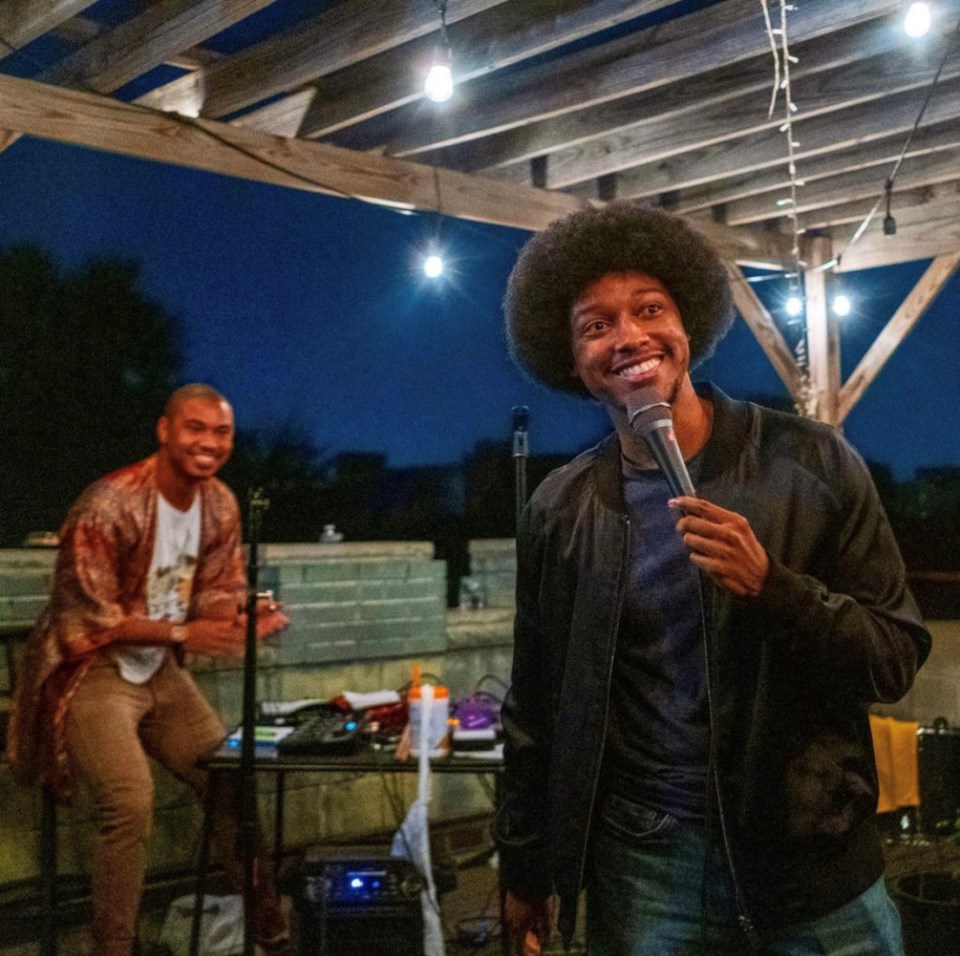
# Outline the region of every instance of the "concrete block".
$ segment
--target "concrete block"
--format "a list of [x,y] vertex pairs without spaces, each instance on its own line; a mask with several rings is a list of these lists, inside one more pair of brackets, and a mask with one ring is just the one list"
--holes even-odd
[[[291,786],[288,778],[284,796],[284,821],[283,840],[285,848],[310,846],[321,842],[324,828],[324,819],[321,780],[320,775],[310,775],[308,784],[298,786]],[[264,820],[272,833],[272,815],[268,817],[265,811]]]
[[431,811],[435,818],[453,817],[464,815],[490,813],[494,810],[493,797],[493,775],[437,774],[432,777],[433,789]]
[[53,567],[47,568],[27,567],[23,568],[0,566],[0,594],[11,597],[40,596],[46,597],[49,593],[52,585],[53,575]]
[[29,626],[33,624],[47,603],[47,595],[29,595],[21,596],[0,597],[0,623],[4,624]]
[[345,778],[339,782],[324,782],[322,794],[322,803],[324,818],[323,837],[341,839],[393,826],[393,816],[388,813],[387,798],[380,775],[367,774],[356,778]]
[[0,831],[4,834],[20,834],[38,829],[40,824],[40,810],[41,800],[39,786],[23,786],[16,782],[5,763],[0,769]]
[[390,561],[371,559],[357,563],[358,577],[360,581],[379,580],[394,578],[401,578],[405,579],[411,577],[410,570],[410,562],[406,560],[398,561]]
[[268,586],[282,590],[285,585],[303,583],[305,579],[305,565],[297,563],[285,563],[264,567],[262,571],[264,579],[273,582]]
[[373,581],[365,581],[360,584],[358,599],[363,602],[404,599],[422,599],[430,597],[437,597],[445,602],[445,586],[432,578],[413,578],[409,579],[393,579]]
[[90,871],[90,863],[92,856],[92,841],[94,830],[91,824],[73,824],[59,819],[57,831],[57,869],[59,875],[75,874],[88,875]]
[[378,621],[382,622],[395,621],[428,620],[432,618],[442,619],[445,614],[445,601],[438,595],[423,598],[395,599],[366,602],[359,607],[361,621]]
[[328,562],[317,562],[303,565],[302,581],[306,583],[342,581],[357,581],[360,577],[359,562],[352,561],[338,562],[330,561]]
[[29,831],[15,830],[9,827],[5,818],[0,829],[0,884],[12,883],[35,878],[39,871],[39,831]]
[[290,625],[284,633],[287,640],[296,639],[303,630],[313,626],[351,622],[359,619],[358,605],[354,603],[317,603],[315,604],[302,604],[286,606],[285,610],[290,620]]
[[300,583],[288,585],[283,588],[282,599],[286,609],[317,603],[353,603],[361,599],[361,584],[355,580],[339,581],[322,580],[308,583]]
[[158,809],[155,813],[147,867],[152,871],[176,869],[195,869],[198,861],[203,828],[203,810],[198,800],[191,804]]

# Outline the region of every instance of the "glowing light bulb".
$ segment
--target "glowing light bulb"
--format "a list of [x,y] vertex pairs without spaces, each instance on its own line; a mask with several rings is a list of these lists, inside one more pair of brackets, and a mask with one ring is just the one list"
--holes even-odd
[[834,298],[832,304],[832,309],[835,315],[839,317],[846,317],[852,312],[852,303],[848,295],[842,294],[837,294]]
[[424,87],[424,92],[428,99],[434,102],[444,102],[450,99],[453,93],[454,86],[450,61],[448,57],[444,59],[438,58],[431,67],[427,75]]
[[427,277],[433,279],[437,278],[442,275],[444,268],[443,258],[438,254],[434,253],[427,256],[424,261],[423,266],[424,272]]
[[792,295],[787,300],[785,304],[785,310],[789,316],[794,317],[799,316],[803,310],[803,301],[798,295]]
[[903,22],[903,30],[909,37],[918,38],[923,36],[930,30],[931,18],[929,4],[925,2],[913,2],[910,6]]

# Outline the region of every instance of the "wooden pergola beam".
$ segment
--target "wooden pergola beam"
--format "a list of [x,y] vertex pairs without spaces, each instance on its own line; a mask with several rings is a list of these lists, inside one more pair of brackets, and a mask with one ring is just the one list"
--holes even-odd
[[794,356],[769,312],[761,302],[738,265],[727,263],[735,306],[746,323],[797,405],[802,406],[805,402],[802,375]]
[[806,264],[804,279],[804,301],[806,316],[808,357],[811,391],[811,407],[807,410],[812,417],[829,424],[837,424],[837,402],[840,383],[840,344],[837,320],[827,305],[825,264],[833,257],[830,239],[824,236],[817,236],[803,242],[803,257]]
[[[0,75],[0,125],[18,133],[304,190],[440,212],[446,215],[536,231],[585,204],[572,196],[528,187],[492,182],[474,176],[374,154],[360,153],[326,144],[279,137],[212,120],[191,120],[102,96]],[[788,260],[789,248],[783,237],[765,230],[735,230],[715,224],[704,228],[725,258],[777,266]]]
[[0,59],[7,56],[78,14],[93,4],[94,0],[6,0],[0,0],[0,34],[5,42],[0,43]]
[[183,50],[194,46],[270,4],[274,0],[236,0],[226,5],[221,0],[157,0],[144,11],[110,30],[103,32],[46,70],[39,79],[59,85],[72,85],[104,93],[111,92],[162,63],[169,61]]
[[938,256],[931,264],[870,347],[839,392],[837,408],[837,424],[842,423],[887,361],[912,329],[943,287],[960,266],[960,252]]

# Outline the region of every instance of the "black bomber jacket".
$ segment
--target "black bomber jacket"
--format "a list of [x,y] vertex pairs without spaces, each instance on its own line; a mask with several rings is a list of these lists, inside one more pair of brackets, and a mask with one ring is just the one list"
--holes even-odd
[[[770,557],[769,575],[759,597],[738,600],[700,575],[718,814],[714,826],[723,839],[737,888],[743,926],[754,940],[795,921],[828,913],[867,889],[882,874],[884,857],[874,821],[877,783],[868,719],[869,704],[895,701],[906,693],[932,642],[906,584],[904,565],[868,472],[859,456],[833,428],[803,418],[736,401],[708,384],[697,390],[715,406],[712,435],[704,450],[697,495],[745,516]],[[548,475],[527,504],[518,534],[517,605],[512,685],[504,703],[505,769],[495,827],[503,886],[528,899],[559,894],[559,929],[568,945],[575,929],[577,897],[582,886],[603,753],[611,676],[629,562],[629,522],[623,497],[619,444],[615,435]]]

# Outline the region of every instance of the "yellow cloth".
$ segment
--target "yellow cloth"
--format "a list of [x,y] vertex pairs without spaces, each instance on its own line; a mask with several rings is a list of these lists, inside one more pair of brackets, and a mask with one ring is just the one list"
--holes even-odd
[[869,715],[879,784],[877,812],[882,813],[905,807],[918,807],[920,803],[918,772],[918,722],[901,721],[894,718]]

